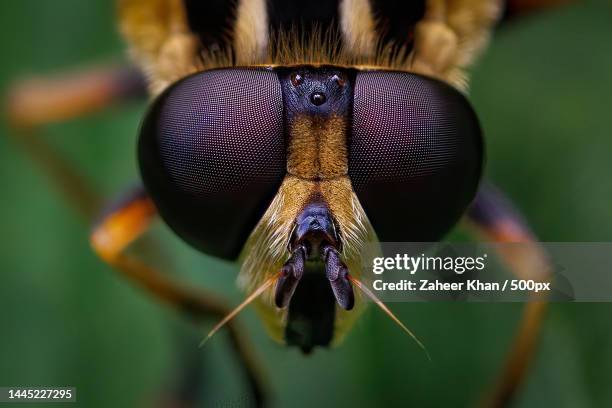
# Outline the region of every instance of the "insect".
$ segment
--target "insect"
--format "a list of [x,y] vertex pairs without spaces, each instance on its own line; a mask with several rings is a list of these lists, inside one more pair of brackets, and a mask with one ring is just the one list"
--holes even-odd
[[[485,46],[504,5],[492,0],[391,2],[358,0],[299,2],[253,0],[200,2],[193,0],[121,0],[118,4],[120,26],[152,101],[139,133],[138,156],[143,185],[113,204],[97,221],[91,236],[92,247],[106,261],[156,297],[193,316],[222,318],[211,334],[227,322],[237,352],[260,399],[259,386],[244,345],[230,319],[253,301],[271,338],[306,352],[340,342],[355,322],[366,302],[358,295],[372,296],[360,281],[361,252],[372,241],[434,241],[442,238],[465,214],[481,234],[500,241],[532,241],[532,234],[498,190],[485,186],[479,190],[484,152],[479,122],[464,93],[468,87],[467,68]],[[247,299],[231,311],[204,293],[183,287],[124,250],[145,231],[157,214],[185,241],[209,255],[240,262],[239,282]],[[99,73],[74,84],[73,93],[32,107],[28,92],[15,93],[11,112],[14,123],[26,127],[94,108],[134,93],[142,86],[139,75],[124,70]],[[494,406],[507,400],[520,380],[537,333],[526,323],[491,400]],[[527,322],[539,322],[544,303],[528,304]],[[71,193],[89,213],[93,199],[78,188]],[[55,175],[66,178],[68,174],[56,166]],[[386,306],[373,300],[400,324]]]

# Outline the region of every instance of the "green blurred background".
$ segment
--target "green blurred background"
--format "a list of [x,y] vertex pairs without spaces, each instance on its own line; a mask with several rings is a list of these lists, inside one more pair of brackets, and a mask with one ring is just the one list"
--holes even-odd
[[[245,386],[221,333],[201,351],[196,344],[210,325],[194,328],[123,281],[93,255],[88,245],[89,226],[76,216],[40,170],[10,141],[4,121],[0,130],[0,240],[0,386],[77,386],[79,406],[98,407],[148,406],[163,391],[178,368],[180,358],[201,359],[204,369],[200,388],[205,406],[245,402]],[[610,241],[612,234],[612,136],[610,123],[612,103],[612,6],[606,1],[590,1],[517,20],[496,33],[490,49],[474,70],[471,97],[487,134],[489,176],[513,197],[543,241]],[[251,309],[238,317],[263,365],[277,406],[450,406],[466,406],[478,400],[483,389],[493,380],[519,317],[520,304],[437,304],[392,304],[401,319],[422,338],[434,359],[430,364],[421,351],[386,318],[371,308],[340,348],[320,351],[306,357],[269,341]],[[116,33],[112,1],[52,0],[3,0],[0,4],[0,25],[3,57],[0,66],[0,91],[17,78],[59,72],[66,69],[122,60],[123,45]],[[538,354],[516,402],[516,407],[612,407],[612,304],[554,304],[547,318]],[[145,102],[115,107],[89,117],[48,127],[44,137],[65,151],[109,197],[136,180],[135,139],[140,118],[145,108]],[[154,228],[174,266],[174,274],[197,285],[211,288],[236,303],[242,298],[234,285],[237,267],[197,253],[179,241],[160,223]]]

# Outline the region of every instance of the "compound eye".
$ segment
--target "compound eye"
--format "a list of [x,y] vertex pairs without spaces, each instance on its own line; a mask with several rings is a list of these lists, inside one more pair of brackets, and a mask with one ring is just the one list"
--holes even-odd
[[176,83],[157,98],[143,123],[140,134],[138,151],[141,174],[146,188],[164,221],[181,237],[196,248],[215,256],[231,259],[236,257],[249,234],[273,198],[285,174],[286,162],[283,129],[283,111],[281,87],[276,73],[264,70],[246,69],[220,69],[195,74]]
[[480,177],[483,158],[482,138],[478,121],[469,103],[459,92],[445,83],[418,75],[400,72],[371,71],[358,73],[355,82],[352,132],[349,153],[349,174],[356,193],[381,241],[401,241],[422,242],[439,240],[456,222],[474,197]]

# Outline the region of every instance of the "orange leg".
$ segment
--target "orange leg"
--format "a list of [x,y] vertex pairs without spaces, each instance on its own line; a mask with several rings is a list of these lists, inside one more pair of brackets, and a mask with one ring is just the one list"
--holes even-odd
[[114,103],[134,97],[144,97],[146,93],[146,86],[142,74],[133,67],[125,66],[112,66],[80,71],[49,78],[32,78],[15,83],[8,91],[6,113],[12,126],[19,128],[33,128],[50,123],[63,121],[90,113],[104,108]]
[[98,110],[133,97],[145,97],[145,85],[141,74],[133,68],[122,66],[109,67],[73,73],[73,75],[47,79],[37,78],[17,82],[9,89],[4,106],[7,120],[14,130],[10,133],[17,145],[36,162],[55,185],[68,199],[75,209],[88,219],[92,218],[99,210],[102,199],[70,161],[40,136],[42,126],[50,123],[66,120]]
[[[111,212],[103,216],[93,229],[90,240],[93,248],[99,256],[127,279],[153,297],[187,315],[196,321],[213,318],[220,319],[229,314],[229,309],[217,298],[212,294],[202,290],[197,290],[180,284],[133,256],[123,253],[128,246],[145,232],[157,213],[151,201],[144,191],[139,189],[114,206]],[[232,347],[244,370],[256,402],[259,406],[263,401],[263,387],[247,343],[241,337],[235,324],[229,323],[228,328]]]
[[[512,272],[521,279],[545,279],[550,271],[547,257],[522,218],[500,191],[489,185],[485,185],[479,192],[468,213],[467,221],[472,230],[485,241],[503,243],[523,243],[519,252],[510,246],[501,248],[498,253]],[[502,407],[510,405],[526,374],[537,347],[537,342],[545,314],[547,303],[545,296],[533,296],[525,306],[514,340],[498,377],[492,388],[481,403],[483,407]]]

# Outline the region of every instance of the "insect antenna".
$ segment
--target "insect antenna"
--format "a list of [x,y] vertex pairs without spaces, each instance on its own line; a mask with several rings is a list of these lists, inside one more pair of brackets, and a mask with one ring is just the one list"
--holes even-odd
[[263,293],[267,289],[279,279],[280,273],[269,278],[255,290],[240,304],[236,307],[230,312],[218,323],[213,327],[207,335],[200,343],[199,347],[203,347],[209,339],[213,337],[221,328],[236,316],[247,306]]
[[428,351],[422,342],[417,338],[415,334],[402,323],[385,304],[372,293],[362,282],[355,278],[349,275],[349,280],[354,284],[368,297],[386,314],[410,336],[417,344],[423,351],[430,362],[432,361]]

